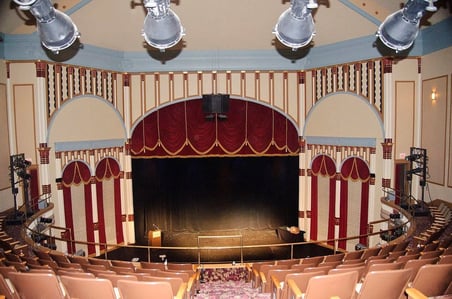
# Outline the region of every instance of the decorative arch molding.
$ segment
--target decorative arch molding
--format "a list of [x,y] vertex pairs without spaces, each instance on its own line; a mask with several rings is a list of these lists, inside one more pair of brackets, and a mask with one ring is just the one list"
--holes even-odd
[[229,101],[229,110],[226,121],[215,117],[212,121],[207,121],[202,110],[202,100],[196,97],[195,99],[182,101],[162,107],[150,113],[134,126],[132,134],[130,148],[132,156],[139,157],[213,156],[290,155],[298,155],[300,150],[298,130],[291,120],[283,114],[267,105],[232,97]]

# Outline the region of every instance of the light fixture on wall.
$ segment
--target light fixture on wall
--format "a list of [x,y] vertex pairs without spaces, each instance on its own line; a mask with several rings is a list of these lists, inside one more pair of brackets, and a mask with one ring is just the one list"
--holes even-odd
[[46,48],[57,54],[62,50],[71,46],[80,35],[80,34],[76,26],[68,15],[54,8],[50,0],[12,0],[17,4],[21,10],[29,10],[37,20],[37,30],[39,34],[42,45]]
[[433,89],[431,93],[431,98],[432,102],[436,102],[437,98],[437,94],[435,89]]
[[319,7],[315,0],[291,0],[291,4],[290,8],[283,12],[280,16],[273,32],[281,43],[295,50],[305,46],[310,43],[315,33],[314,22],[311,14],[311,10]]
[[185,33],[179,18],[170,8],[170,0],[143,0],[144,7],[149,11],[145,19],[142,34],[146,42],[151,46],[161,50],[164,50],[177,44]]
[[388,16],[378,29],[377,35],[383,43],[383,44],[397,52],[405,50],[411,47],[418,34],[419,28],[419,22],[425,11],[435,12],[438,9],[432,4],[437,0],[408,0],[405,6],[400,10]]

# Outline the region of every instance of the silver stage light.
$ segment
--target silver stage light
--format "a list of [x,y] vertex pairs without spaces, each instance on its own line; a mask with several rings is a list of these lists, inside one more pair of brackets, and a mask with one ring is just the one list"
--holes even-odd
[[388,16],[380,26],[377,32],[377,35],[383,43],[388,47],[395,50],[397,52],[405,50],[411,47],[418,34],[419,28],[419,22],[423,15],[425,10],[433,12],[438,9],[432,3],[437,0],[408,0],[404,8]]
[[318,4],[313,0],[291,0],[291,7],[282,13],[273,31],[279,41],[283,44],[295,50],[305,46],[310,43],[315,33],[314,22],[311,14],[311,10],[317,8]]
[[181,39],[184,34],[184,30],[178,17],[169,7],[170,5],[170,0],[143,0],[143,5],[149,11],[144,21],[144,26],[142,34],[146,42],[151,46],[161,50],[164,50],[177,44]]
[[62,50],[71,46],[80,35],[76,26],[72,21],[71,18],[62,12],[54,9],[50,0],[14,0],[21,10],[29,10],[35,17],[37,21],[37,29],[43,46],[48,49],[57,54]]

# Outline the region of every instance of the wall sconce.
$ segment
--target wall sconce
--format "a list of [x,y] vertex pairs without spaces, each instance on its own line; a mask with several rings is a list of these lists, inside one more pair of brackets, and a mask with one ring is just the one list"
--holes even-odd
[[305,46],[310,43],[315,33],[314,22],[311,14],[311,10],[317,8],[318,4],[313,0],[291,0],[291,4],[290,8],[283,12],[280,16],[273,32],[281,43],[291,48],[295,51],[297,49]]
[[432,102],[436,102],[437,98],[437,94],[435,89],[433,89],[431,93],[431,98]]
[[397,52],[405,50],[411,47],[418,34],[419,28],[419,22],[425,10],[432,12],[436,11],[438,9],[432,4],[438,0],[408,0],[404,8],[388,16],[378,29],[377,35],[383,43],[383,44]]
[[175,45],[179,42],[184,34],[184,29],[181,24],[179,17],[170,9],[170,0],[143,0],[143,5],[149,11],[144,21],[144,26],[142,34],[146,42],[151,46],[161,50],[162,51]]
[[80,35],[76,26],[72,21],[70,17],[58,10],[54,9],[50,0],[14,0],[15,3],[19,5],[19,9],[24,10],[28,10],[33,14],[37,21],[37,30],[39,34],[42,45],[46,48],[57,54],[62,50],[71,46]]

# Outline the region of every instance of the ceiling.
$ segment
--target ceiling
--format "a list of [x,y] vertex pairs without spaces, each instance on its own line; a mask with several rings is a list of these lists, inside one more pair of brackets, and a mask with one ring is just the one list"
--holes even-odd
[[[175,46],[186,50],[203,51],[236,50],[253,50],[270,49],[276,46],[284,47],[276,41],[272,31],[280,14],[290,6],[290,0],[172,0],[171,7],[180,18],[186,33],[181,43]],[[120,51],[143,51],[145,47],[141,33],[146,12],[139,0],[52,0],[58,9],[66,12],[72,19],[81,33],[81,43]],[[379,24],[384,20],[387,15],[399,9],[405,1],[387,0],[318,0],[319,6],[313,13],[316,26],[316,35],[313,42],[314,46],[327,45],[375,34]],[[33,34],[36,30],[34,17],[28,12],[19,10],[14,2],[9,0],[0,0],[0,32],[13,35],[20,34]],[[422,21],[423,28],[440,21],[451,16],[452,0],[439,0],[435,3],[439,10],[434,14],[426,13]]]

